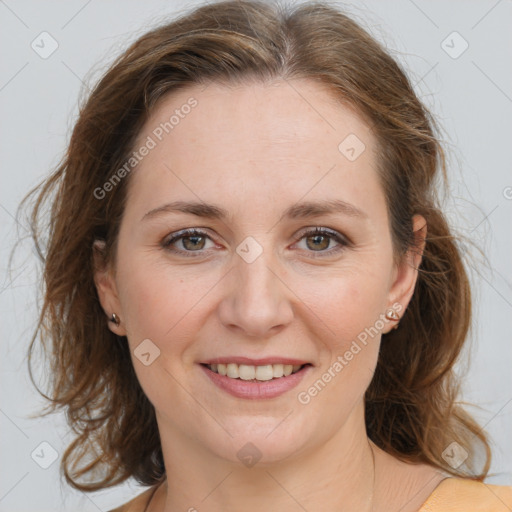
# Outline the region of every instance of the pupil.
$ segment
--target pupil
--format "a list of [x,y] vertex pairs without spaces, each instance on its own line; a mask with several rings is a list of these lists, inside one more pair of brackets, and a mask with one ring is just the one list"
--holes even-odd
[[[187,242],[192,241],[192,244],[191,248],[196,248],[200,245],[198,245],[197,240],[199,240],[203,238],[202,236],[189,236],[185,238],[184,237],[184,242],[185,246],[186,246]],[[190,248],[191,247],[186,247],[188,248]]]
[[324,249],[328,247],[329,241],[327,237],[323,235],[315,235],[311,237],[308,238],[312,238],[315,242],[313,243],[318,244],[316,243],[320,240],[318,239],[323,239],[327,244],[324,243],[323,246],[317,245],[313,246],[315,247]]

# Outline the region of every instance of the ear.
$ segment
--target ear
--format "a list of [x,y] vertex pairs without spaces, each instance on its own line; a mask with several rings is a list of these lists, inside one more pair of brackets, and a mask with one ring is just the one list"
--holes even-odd
[[[418,269],[421,263],[426,240],[427,230],[427,224],[425,218],[420,215],[415,215],[412,220],[413,222],[414,244],[403,257],[400,263],[396,265],[393,274],[392,283],[388,297],[388,308],[392,309],[402,317],[413,295],[418,275]],[[389,326],[383,332],[384,334],[388,332],[397,324],[392,321]]]
[[[120,336],[126,336],[126,332],[123,321],[123,315],[115,281],[111,267],[105,264],[105,242],[102,240],[95,240],[93,244],[94,280],[99,299],[106,316],[105,320],[110,330]],[[121,320],[119,325],[109,320],[114,312]]]

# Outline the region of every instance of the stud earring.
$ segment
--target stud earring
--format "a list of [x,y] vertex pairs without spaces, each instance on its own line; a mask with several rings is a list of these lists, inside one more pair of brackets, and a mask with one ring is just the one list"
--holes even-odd
[[[400,321],[400,318],[396,311],[392,309],[388,309],[385,315],[386,319],[394,321]],[[393,329],[397,329],[399,325],[399,323],[397,323],[393,328]]]
[[120,319],[117,315],[116,313],[112,313],[111,317],[110,317],[109,321],[113,323],[117,326],[121,325],[120,324]]

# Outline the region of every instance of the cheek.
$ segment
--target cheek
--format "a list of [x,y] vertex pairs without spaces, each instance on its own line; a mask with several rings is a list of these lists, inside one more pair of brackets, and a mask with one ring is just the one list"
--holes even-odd
[[[133,364],[139,382],[153,404],[165,404],[171,394],[177,402],[191,408],[190,415],[197,414],[189,404],[190,398],[176,380],[181,380],[187,371],[188,364],[193,358],[190,352],[204,318],[204,312],[208,291],[212,289],[218,281],[220,276],[216,277],[214,272],[200,274],[184,267],[175,267],[141,258],[123,262],[118,268],[119,288],[122,307]],[[137,347],[148,338],[159,350],[157,358],[147,367],[137,360]]]
[[382,321],[383,308],[387,298],[387,275],[383,272],[369,270],[371,266],[356,268],[337,273],[324,274],[326,276],[316,275],[313,287],[310,281],[300,288],[297,282],[298,295],[303,299],[305,304],[319,320],[316,324],[321,331],[322,335],[318,336],[333,353],[343,353],[354,339],[364,338],[364,333],[369,329],[379,326]]
[[[120,264],[118,273],[120,283],[119,288],[123,313],[127,317],[125,322],[131,346],[139,340],[149,338],[162,348],[169,350],[169,345],[175,351],[180,349],[180,339],[187,339],[187,329],[194,327],[198,328],[198,315],[209,291],[213,289],[221,276],[213,272],[200,272],[192,266],[173,266],[164,261],[153,261],[141,257]],[[172,340],[172,344],[166,343],[166,340]]]
[[380,332],[384,325],[382,305],[386,295],[384,277],[357,272],[338,279],[318,282],[317,292],[309,295],[308,306],[319,320],[315,324],[319,327],[313,331],[315,337],[324,348],[318,352],[321,354],[318,371],[302,384],[297,395],[298,402],[306,407],[313,407],[322,415],[323,427],[327,431],[336,430],[342,418],[347,418],[354,407],[363,397],[372,379],[378,358],[380,343]]

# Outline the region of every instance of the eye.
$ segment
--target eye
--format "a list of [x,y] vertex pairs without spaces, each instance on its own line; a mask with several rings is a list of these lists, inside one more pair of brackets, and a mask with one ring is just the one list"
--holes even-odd
[[[317,227],[305,232],[303,232],[299,242],[304,239],[306,243],[306,249],[309,252],[316,252],[321,254],[317,255],[313,255],[313,257],[318,257],[329,256],[339,252],[344,249],[344,247],[349,245],[348,240],[339,233],[333,230],[326,228]],[[332,241],[335,241],[338,245],[328,251],[324,250],[330,247]]]
[[[306,240],[306,251],[312,253],[321,253],[312,257],[318,257],[329,256],[339,252],[351,243],[341,234],[333,230],[326,228],[316,227],[301,233],[299,241]],[[213,242],[208,233],[200,229],[195,228],[180,231],[171,235],[163,241],[162,246],[170,252],[188,257],[196,257],[202,255],[210,248],[204,246],[208,240]],[[333,241],[338,245],[333,248],[327,250]]]
[[[195,254],[189,254],[196,252],[200,254],[205,247],[206,240],[211,240],[211,239],[206,232],[198,229],[188,229],[176,233],[167,238],[162,244],[163,247],[171,252],[186,256],[195,257]],[[181,248],[177,249],[173,247],[177,242],[181,243]]]

